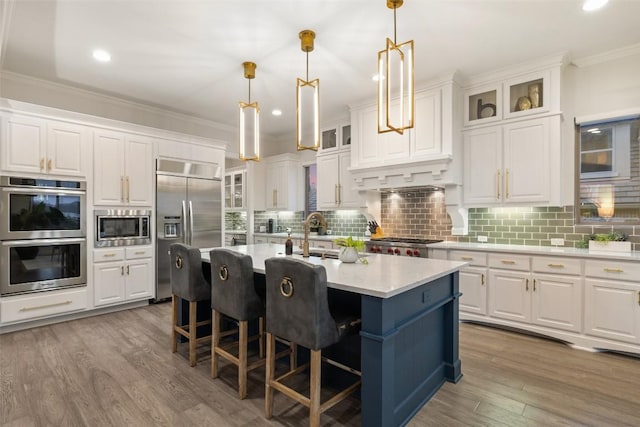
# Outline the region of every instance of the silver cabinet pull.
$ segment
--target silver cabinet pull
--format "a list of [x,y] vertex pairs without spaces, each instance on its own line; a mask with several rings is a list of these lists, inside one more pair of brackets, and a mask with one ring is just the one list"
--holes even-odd
[[481,277],[481,285],[484,286],[485,282],[484,272],[483,274],[482,272]]
[[121,274],[123,277],[124,273],[124,266],[121,266]]
[[129,275],[130,275],[130,265],[127,265],[126,270],[126,274]]
[[529,279],[526,279],[526,283],[525,290],[528,291],[529,291]]

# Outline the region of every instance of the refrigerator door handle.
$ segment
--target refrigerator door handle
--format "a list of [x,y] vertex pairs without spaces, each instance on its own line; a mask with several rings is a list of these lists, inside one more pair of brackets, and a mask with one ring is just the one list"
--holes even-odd
[[182,202],[182,221],[181,219],[182,224],[184,243],[188,245],[189,243],[190,245],[190,237],[187,233],[187,226],[186,209],[186,205],[184,199]]
[[190,199],[189,204],[189,245],[193,244],[192,243],[193,229],[193,209],[192,202]]

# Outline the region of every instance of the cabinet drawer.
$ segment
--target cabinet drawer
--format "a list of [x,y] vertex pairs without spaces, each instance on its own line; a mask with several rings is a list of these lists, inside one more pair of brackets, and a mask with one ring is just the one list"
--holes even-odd
[[582,261],[578,259],[574,259],[551,257],[532,257],[532,270],[536,272],[559,274],[581,275],[581,265]]
[[94,262],[117,261],[123,260],[125,252],[123,248],[112,248],[108,249],[100,249],[94,250]]
[[27,296],[11,297],[3,299],[0,303],[0,322],[5,323],[19,321],[60,314],[75,311],[84,310],[87,305],[87,294],[86,287],[71,290],[57,291],[51,291],[34,294]]
[[587,276],[611,279],[635,281],[640,282],[640,263],[636,262],[630,262],[614,260],[609,260],[605,261],[599,260],[588,260],[585,264],[585,275]]
[[135,247],[127,247],[125,250],[126,258],[128,259],[151,258],[153,253],[153,248],[150,246],[137,246]]
[[487,255],[486,253],[471,251],[462,251],[454,250],[449,252],[449,260],[467,262],[472,266],[487,266]]
[[310,246],[316,248],[329,249],[333,249],[332,241],[328,240],[310,240]]
[[502,254],[498,253],[490,253],[489,256],[489,266],[492,268],[525,271],[530,271],[530,256],[508,254],[506,253]]

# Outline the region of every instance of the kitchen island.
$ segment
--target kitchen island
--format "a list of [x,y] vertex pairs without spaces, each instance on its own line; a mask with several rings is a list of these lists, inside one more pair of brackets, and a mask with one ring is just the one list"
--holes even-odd
[[[362,322],[360,336],[360,357],[362,376],[361,401],[363,426],[394,426],[406,424],[440,387],[446,381],[457,382],[462,376],[458,350],[458,303],[459,299],[458,270],[467,264],[462,262],[373,254],[366,254],[367,264],[358,263],[350,264],[333,259],[310,257],[304,260],[326,267],[328,288],[359,295]],[[255,273],[265,274],[265,259],[275,256],[284,256],[284,245],[270,244],[237,246],[228,249],[252,256]],[[209,260],[209,248],[202,248],[203,260]],[[303,259],[301,255],[291,255],[295,258]]]

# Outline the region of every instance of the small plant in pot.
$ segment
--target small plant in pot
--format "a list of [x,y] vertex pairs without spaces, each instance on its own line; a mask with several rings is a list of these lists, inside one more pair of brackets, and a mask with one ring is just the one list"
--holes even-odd
[[363,264],[367,264],[366,259],[360,257],[358,252],[363,251],[365,247],[364,241],[360,240],[354,239],[350,236],[346,238],[340,238],[333,240],[333,243],[340,247],[339,254],[338,254],[340,261],[347,263],[354,263],[359,259]]
[[631,249],[631,242],[627,242],[627,234],[612,231],[609,233],[593,234],[588,236],[580,242],[579,242],[577,246],[583,248],[588,248],[594,251],[604,251],[629,252]]

